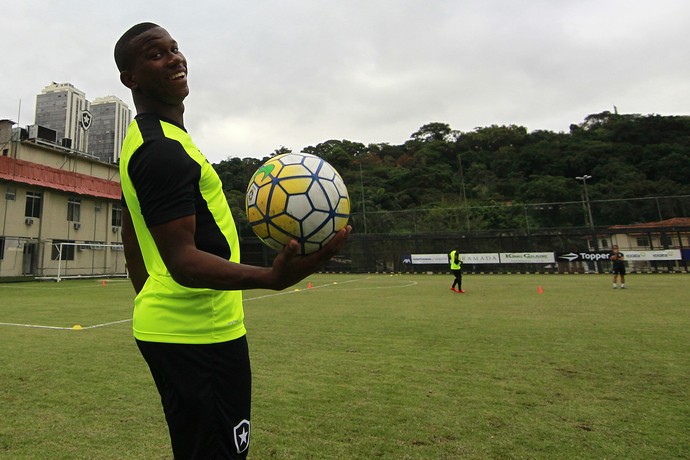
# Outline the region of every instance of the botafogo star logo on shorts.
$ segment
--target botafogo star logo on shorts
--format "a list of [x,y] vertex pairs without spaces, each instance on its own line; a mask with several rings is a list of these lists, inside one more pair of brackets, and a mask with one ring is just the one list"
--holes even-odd
[[250,431],[250,423],[248,420],[244,419],[234,427],[234,440],[238,455],[248,449],[249,445]]

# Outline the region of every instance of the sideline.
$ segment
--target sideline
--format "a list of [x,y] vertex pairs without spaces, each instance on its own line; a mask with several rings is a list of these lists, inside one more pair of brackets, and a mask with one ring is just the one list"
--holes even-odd
[[[78,324],[68,327],[27,324],[0,322],[0,327],[4,326],[9,327],[19,327],[39,329],[70,331],[86,330],[100,328],[131,322],[131,318],[87,326],[82,326]],[[362,281],[362,279],[353,279],[351,280],[333,282],[316,286],[312,286],[310,281],[307,288],[295,288],[291,290],[286,290],[256,297],[244,298],[243,301],[246,302],[279,296],[298,293],[303,291],[327,288],[339,285],[348,284]],[[353,288],[347,288],[346,291],[372,290],[410,287],[418,284],[418,281],[412,281],[405,284],[392,286],[377,286]],[[369,280],[374,277],[367,277],[363,280]],[[56,288],[44,288],[47,289],[58,289]]]
[[7,326],[20,327],[41,329],[60,330],[83,330],[99,328],[123,323],[132,321],[130,317],[129,319],[120,320],[99,324],[88,326],[83,326],[76,324],[71,327],[64,327],[41,325],[24,324],[16,323],[8,323],[0,322],[0,326]]

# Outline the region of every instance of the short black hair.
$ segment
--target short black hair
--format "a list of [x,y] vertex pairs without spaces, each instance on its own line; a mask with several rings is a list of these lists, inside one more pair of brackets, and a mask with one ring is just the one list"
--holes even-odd
[[131,54],[129,50],[129,43],[136,37],[149,30],[160,26],[154,23],[148,22],[143,22],[133,26],[123,34],[117,42],[114,49],[114,58],[119,71],[129,70],[131,63]]

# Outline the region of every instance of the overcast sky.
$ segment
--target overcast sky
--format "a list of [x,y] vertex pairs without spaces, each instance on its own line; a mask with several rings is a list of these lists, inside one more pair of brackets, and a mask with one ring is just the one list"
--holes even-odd
[[690,113],[690,3],[686,0],[454,0],[250,0],[142,1],[124,0],[116,1],[2,1],[2,63],[0,67],[0,119],[9,118],[25,126],[34,122],[36,95],[51,82],[70,82],[90,99],[115,94],[134,109],[130,94],[120,83],[112,55],[113,44],[126,29],[139,22],[150,21],[165,27],[178,42],[188,61],[190,94],[186,102],[185,124],[198,145],[213,164],[229,157],[263,157],[283,146],[294,151],[332,139],[371,143],[402,144],[425,123],[442,122],[464,133],[483,126],[517,124],[533,130],[567,131],[571,123],[581,123],[587,115],[617,108],[620,113],[683,115]]

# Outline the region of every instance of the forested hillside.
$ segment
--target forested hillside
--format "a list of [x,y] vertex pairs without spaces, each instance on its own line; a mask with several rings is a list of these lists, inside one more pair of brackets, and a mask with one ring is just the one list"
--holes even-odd
[[[423,125],[402,145],[376,144],[367,145],[351,140],[331,140],[302,149],[326,159],[341,173],[350,192],[353,214],[366,212],[371,225],[375,225],[375,216],[387,216],[384,232],[396,227],[394,216],[408,220],[410,214],[399,212],[405,210],[450,210],[459,219],[436,219],[435,230],[450,230],[460,222],[471,221],[473,229],[530,228],[574,227],[587,225],[583,210],[584,182],[575,178],[587,175],[587,189],[595,225],[629,224],[690,215],[687,198],[664,198],[690,195],[690,116],[622,115],[604,112],[588,116],[582,124],[571,125],[568,133],[541,131],[530,132],[524,127],[514,125],[481,127],[469,132],[454,131],[448,124],[436,122]],[[243,221],[244,193],[249,179],[262,160],[250,158],[229,158],[214,166],[221,176],[236,217]],[[270,155],[289,152],[281,148]]]

